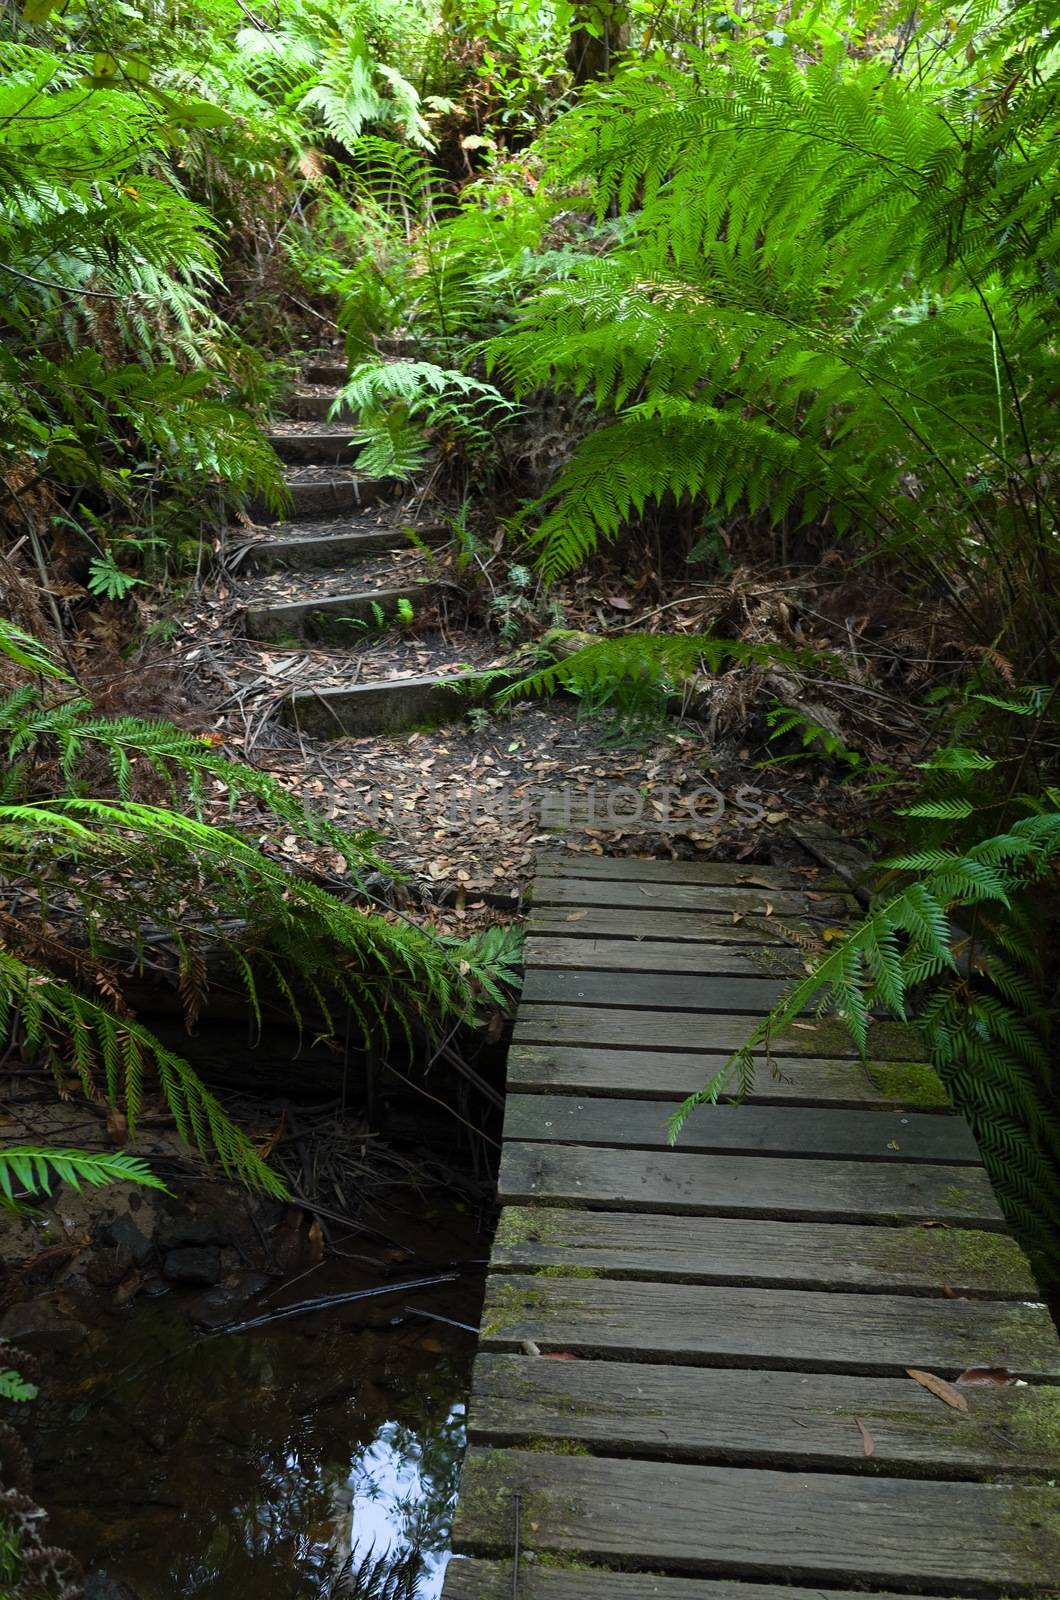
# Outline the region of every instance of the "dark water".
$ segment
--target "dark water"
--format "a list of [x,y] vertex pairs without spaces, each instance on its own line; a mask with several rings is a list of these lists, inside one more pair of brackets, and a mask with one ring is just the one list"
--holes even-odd
[[[411,1307],[477,1324],[482,1276],[472,1267],[453,1285],[340,1308],[238,1335],[196,1337],[174,1303],[140,1300],[110,1318],[91,1351],[52,1371],[45,1385],[33,1439],[38,1497],[51,1513],[50,1538],[131,1587],[142,1600],[309,1600],[328,1595],[335,1572],[348,1556],[419,1549],[424,1557],[423,1600],[440,1595],[465,1434],[465,1404],[475,1343],[472,1335],[408,1313]],[[327,1262],[284,1294],[289,1301],[360,1286],[365,1276]],[[432,1268],[421,1259],[399,1275],[413,1278]]]

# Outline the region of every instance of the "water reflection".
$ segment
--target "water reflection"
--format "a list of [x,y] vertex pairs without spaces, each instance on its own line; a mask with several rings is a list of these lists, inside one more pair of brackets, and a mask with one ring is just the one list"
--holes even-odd
[[[91,1357],[56,1374],[48,1385],[35,1440],[38,1493],[52,1514],[51,1536],[132,1588],[144,1600],[315,1600],[328,1594],[336,1572],[350,1555],[419,1549],[424,1556],[423,1600],[440,1595],[465,1432],[465,1400],[474,1340],[436,1323],[367,1328],[283,1323],[252,1333],[189,1343],[187,1323],[161,1307],[145,1303],[132,1307]],[[466,1300],[451,1312],[469,1316]]]

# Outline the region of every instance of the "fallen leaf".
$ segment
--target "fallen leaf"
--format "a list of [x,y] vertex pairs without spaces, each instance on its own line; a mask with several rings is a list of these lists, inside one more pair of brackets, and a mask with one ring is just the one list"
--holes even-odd
[[865,1457],[872,1457],[875,1453],[875,1442],[872,1434],[865,1424],[859,1418],[854,1419],[859,1429],[862,1437],[863,1453]]
[[846,938],[846,930],[840,927],[834,926],[828,926],[822,932],[822,937],[826,943],[839,939]]
[[1006,1386],[1016,1382],[1014,1375],[1005,1367],[973,1367],[963,1371],[955,1381],[957,1385],[974,1386]]
[[908,1376],[952,1408],[964,1411],[968,1411],[968,1401],[952,1384],[932,1373],[917,1369],[905,1369]]
[[588,914],[588,912],[584,910],[583,910],[570,913],[565,919],[568,923],[578,921],[584,919]]
[[550,1360],[567,1361],[573,1361],[578,1359],[572,1352],[568,1351],[544,1352],[544,1359]]
[[607,600],[609,605],[616,609],[627,612],[633,610],[633,604],[628,598],[618,595],[607,595]]

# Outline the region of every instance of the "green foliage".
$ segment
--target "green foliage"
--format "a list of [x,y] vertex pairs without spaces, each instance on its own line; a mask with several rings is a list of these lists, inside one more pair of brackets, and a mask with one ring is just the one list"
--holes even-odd
[[886,54],[850,52],[839,42],[809,58],[794,46],[734,35],[685,54],[687,65],[635,64],[587,97],[544,138],[544,154],[572,186],[589,185],[599,219],[616,210],[625,223],[613,249],[545,290],[489,349],[494,369],[521,394],[548,383],[591,397],[597,409],[617,415],[580,444],[544,502],[535,537],[546,576],[567,571],[649,505],[687,496],[779,522],[825,527],[875,551],[886,550],[938,587],[970,629],[1001,613],[989,642],[1028,658],[1055,633],[1056,555],[1047,505],[1060,442],[1050,354],[1056,337],[1057,193],[1049,173],[1058,119],[1053,23],[1030,7],[984,22],[979,12],[940,26],[912,72]]
[[[333,1034],[348,1023],[351,1037],[386,1041],[395,1027],[406,1037],[473,1014],[478,993],[494,996],[493,960],[467,941],[455,952],[421,929],[334,894],[262,845],[262,817],[341,865],[347,883],[363,885],[365,873],[386,871],[369,835],[349,835],[305,808],[270,777],[222,757],[209,742],[161,722],[101,717],[24,633],[0,627],[0,651],[16,664],[43,662],[46,686],[23,682],[0,701],[0,738],[6,742],[7,765],[0,806],[0,871],[13,896],[0,926],[0,1033],[41,1056],[58,1075],[74,1072],[86,1094],[121,1106],[133,1130],[142,1106],[146,1073],[152,1072],[183,1138],[202,1152],[213,1151],[225,1171],[271,1193],[281,1192],[279,1182],[188,1063],[128,1013],[118,971],[158,942],[176,952],[182,1001],[192,1024],[206,1002],[208,960],[226,963],[240,980],[260,1024],[260,979],[296,1019]],[[226,794],[233,817],[224,826],[205,820],[205,806]],[[85,788],[108,765],[118,797],[100,798]],[[136,798],[140,788],[165,784],[174,808]],[[241,828],[235,817],[242,802],[254,801]]]
[[[78,1191],[83,1185],[96,1186],[125,1181],[163,1190],[166,1186],[153,1175],[139,1158],[120,1152],[109,1154],[91,1154],[79,1151],[25,1146],[0,1149],[0,1204],[15,1207],[22,1198],[51,1193],[53,1183],[58,1179]],[[0,1394],[7,1398],[32,1398],[32,1394],[4,1394],[3,1379],[13,1375],[0,1373]],[[21,1185],[21,1192],[16,1195],[14,1183]]]
[[963,848],[931,847],[896,855],[880,865],[900,887],[881,886],[868,915],[841,941],[836,941],[704,1088],[682,1106],[671,1125],[676,1138],[691,1106],[718,1100],[734,1079],[738,1093],[747,1092],[753,1075],[753,1051],[788,1026],[812,1000],[838,1014],[861,1051],[871,1050],[870,1027],[874,1012],[905,1018],[913,1011],[933,1065],[955,1104],[971,1122],[1003,1209],[1035,1249],[1047,1251],[1060,1219],[1060,1127],[1050,1086],[1050,1035],[1054,1019],[1042,989],[1043,893],[1060,859],[1060,792],[1050,790],[1030,815],[1020,815],[1002,832],[983,831]]
[[410,479],[422,469],[429,452],[428,432],[462,445],[465,450],[482,452],[492,448],[497,427],[517,414],[518,408],[494,387],[456,369],[444,369],[425,361],[381,361],[355,366],[335,405],[333,415],[347,408],[360,414],[354,438],[362,447],[359,458],[360,468],[371,475]]
[[[37,1396],[38,1390],[35,1385],[26,1381],[17,1371],[7,1368],[0,1368],[0,1399],[20,1403],[29,1402]],[[2,1563],[3,1553],[0,1549],[0,1572],[2,1572]]]
[[[657,728],[671,703],[679,701],[698,674],[718,672],[724,665],[798,664],[804,656],[778,645],[719,639],[703,634],[672,635],[635,632],[584,642],[589,637],[555,628],[542,643],[555,649],[557,658],[512,682],[506,682],[497,695],[502,705],[520,696],[566,693],[576,696],[587,713],[613,712],[622,731]],[[822,658],[814,656],[818,669]]]

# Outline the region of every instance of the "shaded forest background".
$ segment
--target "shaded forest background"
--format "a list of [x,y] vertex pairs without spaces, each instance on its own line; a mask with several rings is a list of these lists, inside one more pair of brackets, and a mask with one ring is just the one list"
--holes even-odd
[[[1049,1041],[1056,996],[1057,733],[1057,16],[1054,4],[901,7],[510,4],[406,4],[404,0],[77,6],[33,0],[5,9],[0,117],[0,455],[4,680],[0,989],[10,1041],[135,1124],[148,1081],[160,1089],[182,1135],[241,1179],[275,1193],[279,1179],[190,1065],[131,1013],[117,953],[169,940],[189,1025],[207,1003],[207,951],[224,950],[255,1009],[262,979],[324,1028],[437,1034],[501,1003],[514,956],[496,934],[443,942],[422,922],[381,907],[369,886],[392,870],[370,837],[341,829],[222,743],[207,698],[175,701],[166,663],[182,604],[208,576],[231,521],[284,506],[283,477],[265,428],[308,351],[342,349],[365,470],[410,486],[447,509],[462,570],[484,572],[492,628],[526,650],[496,680],[499,701],[564,692],[623,738],[662,728],[675,699],[696,695],[712,734],[736,738],[761,760],[825,777],[839,817],[866,816],[881,865],[869,913],[852,935],[815,951],[791,1007],[820,992],[861,1039],[873,1009],[918,1013],[933,1063],[975,1128],[1007,1212],[1044,1262],[1060,1213],[1060,1113]],[[0,1181],[9,1200],[61,1179],[150,1178],[128,1154],[87,1158],[0,1150]],[[587,574],[616,600],[586,629],[577,596]],[[293,870],[277,843],[293,834],[313,851],[314,870]],[[707,1097],[738,1088],[744,1052]]]

